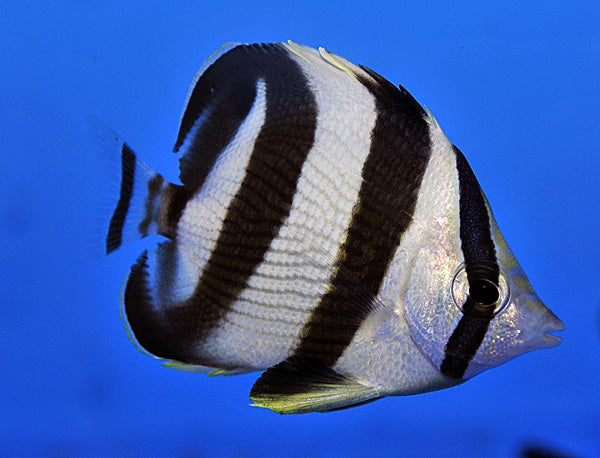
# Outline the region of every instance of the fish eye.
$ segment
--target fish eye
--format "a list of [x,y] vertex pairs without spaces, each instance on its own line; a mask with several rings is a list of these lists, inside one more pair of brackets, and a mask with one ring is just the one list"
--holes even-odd
[[499,297],[500,293],[497,286],[491,282],[487,280],[476,280],[470,285],[469,290],[469,296],[476,302],[481,305],[492,305],[496,303]]
[[[453,278],[451,289],[454,304],[458,307],[463,314],[470,315],[473,314],[466,311],[464,306],[468,298],[472,299],[480,308],[488,309],[493,306],[493,316],[496,316],[506,309],[510,298],[510,287],[506,275],[496,266],[493,267],[499,272],[498,279],[498,286],[488,279],[482,278],[476,278],[470,285],[467,275],[466,267],[463,263],[458,269]],[[483,266],[481,270],[485,271],[487,267]]]

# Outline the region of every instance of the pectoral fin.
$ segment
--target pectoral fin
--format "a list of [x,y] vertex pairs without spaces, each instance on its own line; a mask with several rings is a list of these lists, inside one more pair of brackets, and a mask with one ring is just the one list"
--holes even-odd
[[376,389],[361,384],[337,373],[322,361],[315,358],[303,356],[294,356],[268,369],[257,381],[251,390],[250,397],[254,406],[267,408],[281,414],[296,414],[314,412],[325,412],[342,409],[370,402],[382,397]]

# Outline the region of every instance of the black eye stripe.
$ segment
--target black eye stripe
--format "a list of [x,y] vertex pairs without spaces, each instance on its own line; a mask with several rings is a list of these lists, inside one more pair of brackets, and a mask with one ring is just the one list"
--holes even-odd
[[465,268],[469,285],[469,294],[462,307],[463,315],[447,342],[445,349],[445,356],[439,370],[445,375],[457,379],[463,378],[469,364],[476,354],[484,339],[495,311],[490,305],[495,304],[499,296],[498,290],[500,271],[497,261],[494,243],[492,239],[489,214],[482,191],[470,167],[461,151],[454,146],[459,185],[459,211],[461,247],[465,261]]

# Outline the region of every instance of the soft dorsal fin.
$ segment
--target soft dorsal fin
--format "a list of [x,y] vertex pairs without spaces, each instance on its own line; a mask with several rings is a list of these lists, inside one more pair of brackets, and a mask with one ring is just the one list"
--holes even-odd
[[312,412],[324,412],[342,409],[370,402],[382,397],[375,388],[365,386],[336,372],[320,360],[312,357],[296,355],[268,369],[255,383],[250,394],[250,398],[253,402],[253,406],[267,408],[281,414],[296,414]]

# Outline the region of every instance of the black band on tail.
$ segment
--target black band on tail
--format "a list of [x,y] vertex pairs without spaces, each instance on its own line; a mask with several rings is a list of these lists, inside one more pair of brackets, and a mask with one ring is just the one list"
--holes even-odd
[[136,158],[133,152],[127,144],[123,144],[121,156],[122,172],[120,191],[120,196],[116,207],[110,222],[108,233],[106,240],[106,253],[108,254],[119,248],[122,242],[123,229],[133,193],[134,181],[136,162]]

